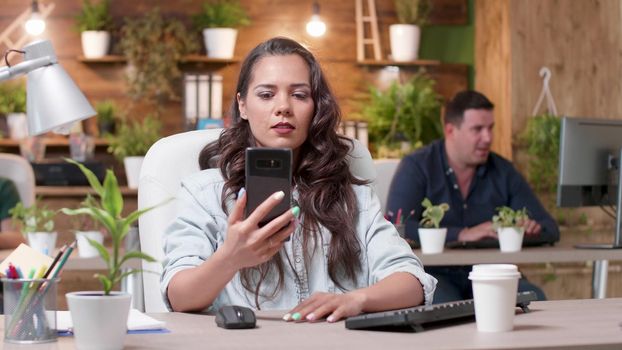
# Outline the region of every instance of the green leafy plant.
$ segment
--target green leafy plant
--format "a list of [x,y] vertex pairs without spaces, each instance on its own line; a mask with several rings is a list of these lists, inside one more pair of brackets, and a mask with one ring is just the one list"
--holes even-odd
[[123,218],[122,214],[124,206],[123,197],[120,190],[117,179],[111,169],[107,170],[103,184],[99,181],[93,172],[79,163],[72,160],[66,159],[70,163],[77,165],[87,178],[91,188],[95,191],[97,199],[91,196],[76,209],[62,208],[62,212],[67,215],[85,215],[100,223],[108,232],[112,241],[112,254],[101,244],[89,238],[89,243],[96,248],[100,256],[106,264],[107,270],[105,274],[96,274],[95,276],[102,284],[105,295],[109,295],[113,287],[125,277],[142,271],[138,270],[122,271],[123,264],[132,259],[140,259],[155,263],[154,258],[139,251],[129,251],[121,256],[121,245],[131,226],[142,215],[155,207],[151,207],[135,211]]
[[398,18],[398,22],[402,24],[411,24],[421,26],[425,25],[428,21],[428,17],[432,7],[430,0],[394,0],[396,12]]
[[135,100],[146,99],[159,105],[166,99],[179,99],[176,92],[178,88],[176,79],[180,77],[181,73],[178,67],[178,63],[185,55],[198,50],[198,44],[188,33],[185,27],[178,19],[164,19],[157,7],[141,17],[134,19],[126,19],[125,23],[121,30],[120,48],[127,59],[130,67],[127,77],[129,95]]
[[82,8],[79,14],[75,16],[76,24],[76,28],[79,32],[88,31],[108,31],[112,29],[113,25],[112,17],[109,12],[110,4],[110,0],[102,0],[97,3],[93,3],[89,0],[83,0],[82,4]]
[[160,138],[161,122],[153,115],[148,115],[142,121],[134,120],[123,120],[115,134],[106,137],[110,144],[107,150],[121,161],[126,157],[133,156],[144,156],[152,145]]
[[103,135],[108,134],[114,133],[115,129],[115,125],[117,117],[118,112],[116,103],[112,100],[105,100],[99,102],[95,105],[95,109],[97,113],[97,120],[100,131]]
[[403,85],[395,82],[384,92],[371,86],[369,100],[362,109],[362,114],[368,122],[370,140],[377,150],[382,147],[393,148],[401,148],[401,140],[410,143],[411,148],[403,150],[406,154],[413,149],[429,143],[443,135],[443,128],[440,117],[441,111],[441,98],[434,89],[435,82],[424,73],[418,73]]
[[56,212],[47,208],[47,206],[41,204],[41,200],[39,197],[32,206],[26,208],[22,202],[18,202],[15,207],[9,210],[12,219],[21,223],[22,229],[22,233],[25,234],[31,232],[53,232],[55,224],[54,219]]
[[0,85],[0,115],[6,115],[10,113],[26,113],[26,89],[23,83],[10,82],[6,82],[1,84]]
[[438,228],[445,214],[450,208],[447,203],[442,203],[438,205],[433,205],[431,201],[426,197],[422,202],[422,206],[425,208],[422,214],[422,218],[420,221],[420,226],[426,228]]
[[526,148],[527,153],[529,157],[527,176],[528,180],[535,190],[539,192],[548,192],[555,193],[558,179],[558,164],[561,122],[560,118],[550,114],[542,114],[528,119],[527,125],[524,131],[519,138],[521,142]]
[[249,25],[250,24],[250,20],[244,8],[240,5],[238,1],[226,0],[210,0],[203,3],[201,12],[192,17],[193,25],[197,30],[201,30],[204,28],[236,28]]
[[497,215],[494,215],[492,219],[494,228],[507,227],[519,227],[523,225],[529,218],[526,207],[516,210],[506,206],[497,208]]

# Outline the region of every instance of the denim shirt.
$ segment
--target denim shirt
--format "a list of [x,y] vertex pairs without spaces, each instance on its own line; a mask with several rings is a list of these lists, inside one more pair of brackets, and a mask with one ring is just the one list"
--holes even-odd
[[418,241],[418,228],[423,210],[421,202],[426,197],[436,204],[446,202],[451,207],[441,222],[441,227],[448,227],[446,241],[455,241],[460,231],[465,228],[474,226],[493,219],[497,207],[508,206],[516,210],[526,207],[530,217],[542,226],[541,235],[552,243],[558,241],[560,236],[558,226],[539,201],[527,183],[509,161],[492,152],[485,163],[478,166],[465,199],[461,194],[455,174],[447,161],[444,140],[441,139],[403,158],[392,180],[387,202],[387,210],[395,214],[401,209],[403,213],[415,212],[406,222],[406,236]]
[[[424,289],[425,304],[431,303],[437,280],[424,272],[422,264],[404,240],[400,237],[392,224],[384,219],[380,209],[380,202],[370,186],[352,185],[357,199],[356,234],[361,247],[361,269],[357,274],[355,281],[345,278],[340,281],[345,290],[338,288],[328,275],[327,262],[331,233],[322,226],[315,248],[309,247],[308,259],[304,259],[301,225],[297,225],[295,231],[279,253],[283,260],[284,270],[283,289],[272,298],[260,296],[272,294],[277,278],[266,278],[260,290],[259,305],[262,310],[277,309],[283,310],[292,308],[316,292],[342,293],[369,286],[396,272],[407,272],[417,277]],[[208,259],[224,242],[227,232],[227,216],[221,207],[222,189],[225,184],[219,169],[207,169],[185,178],[178,196],[178,216],[164,234],[164,269],[161,279],[161,291],[167,307],[171,309],[167,296],[167,289],[172,277],[179,271],[198,266]],[[205,311],[213,311],[224,305],[233,304],[256,308],[254,294],[243,288],[239,271]],[[230,213],[234,203],[231,199],[227,204]],[[304,207],[302,211],[300,220],[304,220]]]

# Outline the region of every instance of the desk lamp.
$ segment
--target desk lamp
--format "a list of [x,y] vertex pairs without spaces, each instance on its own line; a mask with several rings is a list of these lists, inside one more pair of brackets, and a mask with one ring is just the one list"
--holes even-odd
[[[9,50],[5,55],[6,66],[0,68],[0,81],[13,78],[27,73],[27,114],[29,135],[38,135],[50,131],[63,134],[67,134],[71,128],[71,124],[97,114],[72,79],[59,64],[50,40],[41,40],[29,44],[21,50]],[[24,61],[12,67],[8,61],[8,55],[12,52],[24,53]]]

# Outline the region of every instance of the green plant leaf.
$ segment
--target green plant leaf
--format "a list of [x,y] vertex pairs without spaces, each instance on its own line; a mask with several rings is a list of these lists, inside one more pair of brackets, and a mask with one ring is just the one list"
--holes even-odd
[[95,277],[101,281],[104,291],[104,295],[109,295],[111,291],[113,286],[113,282],[106,276],[101,274],[95,274]]
[[82,164],[73,160],[74,159],[64,158],[64,160],[79,167],[82,172],[86,177],[90,185],[97,194],[101,196],[103,192],[103,188],[102,185],[93,172]]
[[127,252],[121,259],[119,263],[120,266],[124,266],[122,265],[129,260],[134,259],[140,259],[145,260],[148,262],[156,262],[157,260],[149,255],[138,251],[130,251],[132,252]]
[[104,261],[109,269],[112,267],[112,264],[108,250],[100,243],[96,241],[89,238],[87,238],[88,241],[90,245],[94,247],[98,252],[103,261]]
[[116,177],[112,171],[113,170],[108,169],[104,181],[104,190],[102,194],[102,201],[103,209],[110,213],[112,217],[116,218],[120,217],[121,212],[123,208],[123,198],[120,190],[118,184]]

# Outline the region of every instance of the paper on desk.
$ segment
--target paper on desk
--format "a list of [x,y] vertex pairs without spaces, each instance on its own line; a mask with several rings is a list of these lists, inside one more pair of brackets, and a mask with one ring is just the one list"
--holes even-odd
[[[161,329],[165,328],[165,322],[157,320],[143,313],[136,309],[130,309],[127,323],[128,331],[150,330]],[[73,327],[70,312],[68,311],[57,311],[57,331],[70,331]]]
[[15,266],[20,268],[23,274],[27,274],[33,267],[36,272],[43,266],[49,267],[54,260],[50,257],[43,254],[25,244],[22,243],[5,259],[0,264],[0,274],[3,275],[8,268],[10,262]]

